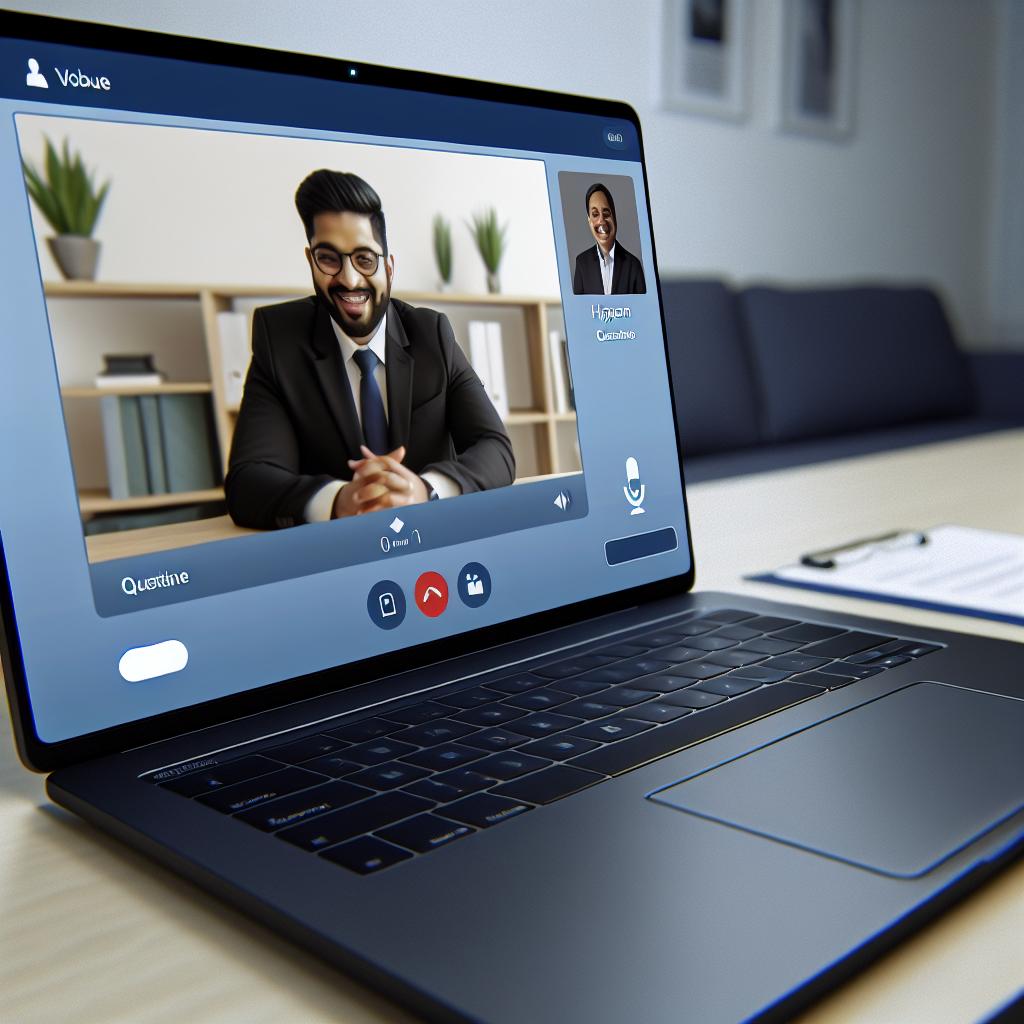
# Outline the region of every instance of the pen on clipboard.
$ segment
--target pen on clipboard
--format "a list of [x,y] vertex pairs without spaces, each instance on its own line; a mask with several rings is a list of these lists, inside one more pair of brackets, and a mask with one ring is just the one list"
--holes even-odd
[[858,540],[835,547],[805,554],[800,559],[800,563],[805,566],[822,569],[832,569],[858,562],[869,557],[878,550],[891,551],[928,544],[928,537],[924,532],[898,530],[877,536]]

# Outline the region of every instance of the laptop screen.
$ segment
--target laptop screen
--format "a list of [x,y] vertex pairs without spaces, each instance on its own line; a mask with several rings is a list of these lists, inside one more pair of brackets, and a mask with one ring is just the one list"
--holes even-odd
[[5,232],[0,279],[0,530],[35,730],[42,743],[56,742],[686,574],[690,558],[639,138],[625,108],[550,97],[548,102],[419,76],[415,89],[381,69],[319,61],[308,75],[248,62],[235,65],[37,39],[0,39],[0,194]]

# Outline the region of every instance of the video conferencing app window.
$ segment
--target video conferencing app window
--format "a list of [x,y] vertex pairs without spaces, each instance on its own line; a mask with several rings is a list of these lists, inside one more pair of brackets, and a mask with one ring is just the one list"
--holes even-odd
[[[0,99],[0,191],[6,239],[2,251],[0,523],[39,737],[52,742],[683,573],[689,570],[678,463],[638,141],[633,126],[584,115],[327,80],[0,39],[5,98]],[[94,223],[61,229],[46,192],[75,174],[78,160],[103,200]]]

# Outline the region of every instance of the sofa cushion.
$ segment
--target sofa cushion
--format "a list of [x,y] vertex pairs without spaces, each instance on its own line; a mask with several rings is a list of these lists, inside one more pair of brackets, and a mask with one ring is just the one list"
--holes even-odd
[[885,427],[916,421],[971,413],[972,395],[965,359],[957,349],[947,318],[935,293],[927,288],[860,287],[789,290],[756,286],[739,294],[749,347],[760,385],[765,439],[782,441]]
[[752,445],[759,441],[757,398],[743,344],[736,294],[719,280],[663,280],[662,285],[671,373],[676,399],[676,408],[685,454],[699,454]]

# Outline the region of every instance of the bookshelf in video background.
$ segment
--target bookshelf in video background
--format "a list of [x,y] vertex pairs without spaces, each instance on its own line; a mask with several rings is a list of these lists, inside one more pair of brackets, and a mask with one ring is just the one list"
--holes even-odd
[[[308,289],[176,284],[111,284],[95,282],[57,282],[46,284],[48,307],[83,520],[102,514],[126,514],[122,528],[132,528],[131,513],[158,512],[223,501],[222,483],[250,350],[251,315],[254,308],[308,294]],[[516,456],[518,479],[580,471],[581,465],[561,303],[558,298],[406,292],[396,297],[444,312],[508,426]],[[164,378],[160,383],[118,383],[107,376],[101,388],[95,384],[109,354],[149,354]],[[191,462],[182,446],[172,442],[190,436]]]

